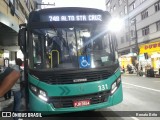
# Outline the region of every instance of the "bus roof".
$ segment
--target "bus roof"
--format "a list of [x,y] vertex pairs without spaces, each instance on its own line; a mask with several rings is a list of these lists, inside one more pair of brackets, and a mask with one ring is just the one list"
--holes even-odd
[[94,11],[99,11],[103,12],[105,11],[97,8],[93,8],[79,7],[56,7],[54,8],[49,8],[36,10],[36,11],[43,12],[48,12],[53,10],[57,12],[62,11],[62,8],[65,12],[65,10],[69,11],[74,10],[78,11],[79,10],[83,10],[92,11],[96,10]]

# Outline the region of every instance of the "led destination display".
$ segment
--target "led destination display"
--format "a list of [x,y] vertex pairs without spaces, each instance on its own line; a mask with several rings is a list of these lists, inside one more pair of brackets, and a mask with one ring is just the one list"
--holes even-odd
[[90,14],[88,15],[44,15],[41,17],[41,21],[102,21],[102,15],[98,14]]

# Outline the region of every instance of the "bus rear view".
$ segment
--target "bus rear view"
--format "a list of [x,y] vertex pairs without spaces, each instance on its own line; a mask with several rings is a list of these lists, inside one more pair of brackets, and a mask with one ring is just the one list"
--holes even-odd
[[107,30],[107,24],[111,17],[109,13],[101,10],[88,8],[52,8],[31,12],[30,14],[28,23],[25,29],[27,32],[27,39],[25,40],[25,36],[21,42],[21,49],[25,54],[26,59],[28,59],[28,67],[24,68],[28,70],[28,76],[29,108],[32,111],[52,111],[47,114],[58,113],[80,111],[93,110],[102,108],[112,106],[121,102],[123,98],[122,89],[121,77],[117,53],[117,43],[116,38],[114,34]]

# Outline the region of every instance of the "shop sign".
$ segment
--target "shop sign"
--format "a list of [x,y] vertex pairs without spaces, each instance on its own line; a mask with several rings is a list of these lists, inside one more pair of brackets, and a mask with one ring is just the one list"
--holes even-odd
[[140,54],[152,52],[160,51],[160,42],[152,42],[152,43],[141,45],[139,46],[140,50]]

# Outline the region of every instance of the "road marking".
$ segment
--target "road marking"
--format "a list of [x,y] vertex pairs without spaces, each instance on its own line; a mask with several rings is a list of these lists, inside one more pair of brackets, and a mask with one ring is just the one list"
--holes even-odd
[[128,83],[123,82],[121,83],[125,84],[137,87],[142,88],[149,90],[155,91],[156,92],[160,92],[160,90],[149,88],[141,86]]
[[127,86],[123,85],[123,88],[134,88],[131,86]]
[[160,81],[152,81],[155,82],[160,82]]
[[136,117],[130,117],[134,120],[140,120]]

